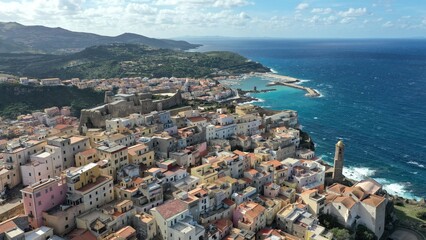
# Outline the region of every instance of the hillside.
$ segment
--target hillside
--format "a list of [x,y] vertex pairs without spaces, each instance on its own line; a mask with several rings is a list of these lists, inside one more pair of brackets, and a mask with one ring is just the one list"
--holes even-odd
[[13,119],[22,114],[31,113],[32,111],[37,109],[42,110],[48,107],[56,106],[60,107],[65,106],[71,106],[74,114],[78,116],[81,109],[94,106],[103,102],[104,92],[97,92],[91,89],[79,89],[75,87],[58,86],[52,87],[34,87],[15,84],[0,84],[0,116]]
[[267,72],[271,70],[258,63],[250,61],[243,57],[235,53],[227,52],[209,52],[205,53],[177,51],[168,49],[160,49],[134,44],[114,44],[90,47],[80,52],[67,55],[23,54],[14,54],[6,53],[0,54],[0,73],[6,73],[18,76],[22,76],[39,78],[58,77],[62,79],[67,79],[75,77],[84,79],[93,78],[105,78],[138,76],[145,77],[195,77],[232,75],[253,72]]
[[20,53],[25,52],[58,54],[78,52],[90,46],[117,43],[123,43],[142,44],[157,48],[175,49],[186,50],[195,48],[201,46],[183,41],[176,41],[172,40],[151,38],[135,34],[127,33],[114,37],[104,36],[91,33],[77,32],[70,31],[62,28],[51,28],[43,26],[27,26],[13,22],[4,23],[0,22],[0,52],[5,53]]

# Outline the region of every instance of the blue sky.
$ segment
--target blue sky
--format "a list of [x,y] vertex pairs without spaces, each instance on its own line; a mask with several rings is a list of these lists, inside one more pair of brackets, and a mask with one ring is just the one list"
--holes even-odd
[[28,25],[44,25],[52,27],[62,27],[70,30],[91,32],[107,35],[117,35],[127,31],[154,37],[207,36],[260,37],[299,38],[349,38],[426,37],[426,1],[422,0],[307,0],[303,1],[295,0],[37,0],[33,1],[25,0],[0,0],[0,21],[6,22],[13,21]]

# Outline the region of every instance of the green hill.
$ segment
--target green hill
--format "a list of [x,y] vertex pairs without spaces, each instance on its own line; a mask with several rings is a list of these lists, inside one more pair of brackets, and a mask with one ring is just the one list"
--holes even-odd
[[79,89],[75,87],[60,86],[42,87],[25,86],[17,84],[0,84],[0,116],[13,119],[22,114],[30,113],[35,110],[42,110],[49,107],[56,106],[60,107],[65,106],[71,106],[75,116],[79,116],[80,109],[91,107],[103,103],[104,93],[95,91],[91,89]]
[[34,54],[23,53],[21,54],[0,54],[0,72],[21,76],[39,78],[58,77],[62,79],[67,79],[75,77],[85,79],[98,78],[131,77],[131,76],[150,77],[197,77],[240,74],[252,72],[267,72],[269,69],[258,63],[249,60],[235,53],[227,52],[210,52],[204,53],[179,51],[168,49],[160,49],[134,44],[113,44],[90,47],[80,52],[68,55],[56,55]]
[[[179,41],[164,39],[157,39],[130,33],[126,33],[113,37],[99,35],[91,33],[77,32],[70,31],[62,28],[51,28],[43,26],[27,26],[14,22],[0,22],[0,41],[0,52],[7,53],[20,53],[24,52],[45,53],[71,53],[80,51],[90,46],[117,43],[121,43],[142,44],[158,48],[177,49],[186,50],[195,48],[201,46],[197,44],[192,44],[185,41]],[[1,44],[6,44],[13,47],[1,47]]]

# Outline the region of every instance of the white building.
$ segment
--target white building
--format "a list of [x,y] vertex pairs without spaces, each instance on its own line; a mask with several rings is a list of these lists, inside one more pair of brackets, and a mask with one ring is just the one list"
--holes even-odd
[[167,202],[157,207],[150,210],[157,223],[162,239],[167,240],[173,240],[177,239],[186,240],[198,240],[203,238],[205,231],[204,227],[200,226],[194,221],[186,203],[181,200],[176,199]]

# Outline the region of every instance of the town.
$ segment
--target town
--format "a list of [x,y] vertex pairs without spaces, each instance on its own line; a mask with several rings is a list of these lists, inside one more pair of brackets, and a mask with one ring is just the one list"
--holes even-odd
[[1,161],[0,180],[1,203],[0,210],[0,239],[177,239],[181,240],[324,239],[346,239],[355,232],[363,231],[374,239],[379,239],[386,235],[390,198],[379,183],[372,179],[355,182],[343,176],[345,145],[341,139],[335,145],[334,166],[329,165],[316,156],[313,140],[301,130],[297,111],[291,110],[274,111],[243,103],[246,99],[233,89],[221,85],[219,79],[194,79],[176,78],[148,79],[136,78],[81,81],[77,79],[62,81],[56,78],[42,80],[22,78],[17,80],[20,84],[49,86],[68,85],[105,91],[104,104],[81,110],[81,117],[71,116],[70,106],[53,107],[20,116],[14,120],[1,120],[0,134],[10,137],[0,140]]

